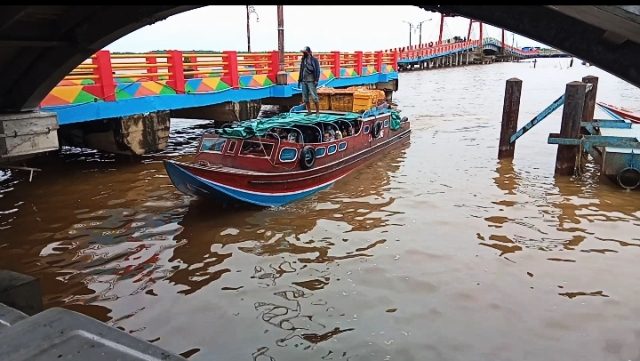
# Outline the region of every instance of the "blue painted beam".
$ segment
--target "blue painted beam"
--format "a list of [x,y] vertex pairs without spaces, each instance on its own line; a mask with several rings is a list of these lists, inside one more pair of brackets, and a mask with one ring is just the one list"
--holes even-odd
[[564,102],[564,94],[551,104],[541,112],[537,115],[523,127],[517,131],[512,135],[510,139],[510,143],[514,143],[516,140],[543,120],[554,111],[560,107]]
[[[147,96],[120,100],[113,102],[92,102],[50,107],[43,107],[41,111],[53,112],[57,113],[59,125],[63,125],[83,122],[100,119],[120,117],[157,111],[198,107],[218,104],[231,101],[235,102],[255,100],[271,97],[290,97],[301,92],[296,83],[287,85],[276,85],[260,88],[250,88],[230,89],[208,93],[194,93]],[[398,78],[398,74],[395,72],[346,78],[334,78],[320,82],[318,86],[344,87],[387,82]]]
[[612,147],[619,148],[640,149],[640,142],[634,137],[603,136],[599,135],[586,135],[581,138],[561,138],[556,134],[550,134],[548,138],[548,144],[569,145],[582,145],[586,147]]

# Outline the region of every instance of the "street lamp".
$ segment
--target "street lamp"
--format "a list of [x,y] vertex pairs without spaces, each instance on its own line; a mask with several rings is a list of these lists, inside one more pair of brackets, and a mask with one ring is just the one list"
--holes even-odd
[[251,52],[250,37],[250,14],[255,14],[256,16],[256,21],[259,22],[259,16],[257,12],[256,11],[254,6],[246,5],[246,15],[247,37],[247,42],[248,52]]
[[420,46],[422,43],[421,39],[422,31],[422,24],[427,21],[431,21],[431,18],[428,19],[420,21],[417,25],[415,25],[411,22],[402,20],[406,23],[409,24],[409,46],[413,45],[412,44],[412,40],[411,36],[412,30],[414,31],[419,28],[419,42]]
[[277,5],[277,18],[278,40],[279,64],[279,70],[276,76],[276,83],[279,85],[287,85],[287,74],[285,71],[284,38],[284,16],[283,5]]
[[411,33],[414,27],[414,26],[411,22],[404,20],[402,21],[408,24],[409,24],[409,47],[411,47],[412,43]]
[[423,20],[418,23],[419,33],[419,46],[423,45],[422,44],[422,24],[427,21],[431,21],[431,18]]

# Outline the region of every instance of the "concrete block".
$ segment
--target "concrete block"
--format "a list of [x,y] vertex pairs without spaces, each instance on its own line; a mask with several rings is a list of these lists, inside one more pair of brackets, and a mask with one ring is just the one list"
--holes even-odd
[[22,320],[26,319],[28,316],[18,310],[0,303],[0,330],[4,328],[9,327]]
[[110,361],[114,360],[125,361],[187,361],[182,357],[171,353],[143,340],[91,318],[72,311],[60,308],[52,308],[28,318],[0,331],[0,358],[4,361],[47,361],[54,360],[77,361]]
[[0,302],[5,304],[29,315],[33,315],[43,310],[42,299],[42,294],[40,284],[38,279],[30,276],[7,270],[0,270]]

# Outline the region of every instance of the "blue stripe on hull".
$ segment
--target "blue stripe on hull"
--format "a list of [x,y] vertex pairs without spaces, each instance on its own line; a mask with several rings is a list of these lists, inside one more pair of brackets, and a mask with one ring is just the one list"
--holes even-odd
[[256,205],[270,207],[283,205],[303,198],[330,187],[334,182],[326,184],[300,192],[284,194],[275,194],[248,192],[222,185],[191,174],[171,161],[165,161],[164,164],[167,172],[175,187],[183,193],[217,199],[225,202],[233,200],[237,200]]

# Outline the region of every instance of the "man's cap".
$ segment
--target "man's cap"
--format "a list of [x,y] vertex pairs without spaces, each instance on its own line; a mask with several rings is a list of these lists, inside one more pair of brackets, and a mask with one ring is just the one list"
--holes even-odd
[[311,53],[311,50],[309,46],[305,46],[301,51],[302,52],[307,52]]

